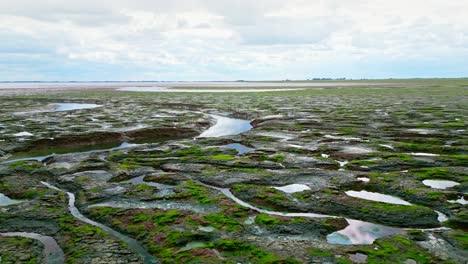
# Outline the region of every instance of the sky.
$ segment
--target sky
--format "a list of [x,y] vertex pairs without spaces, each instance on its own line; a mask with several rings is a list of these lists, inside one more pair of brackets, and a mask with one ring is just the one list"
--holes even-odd
[[61,0],[2,0],[0,6],[0,81],[53,81],[154,80],[158,81],[267,80],[324,78],[403,78],[426,77],[468,77],[468,0],[254,0],[81,0],[77,1]]

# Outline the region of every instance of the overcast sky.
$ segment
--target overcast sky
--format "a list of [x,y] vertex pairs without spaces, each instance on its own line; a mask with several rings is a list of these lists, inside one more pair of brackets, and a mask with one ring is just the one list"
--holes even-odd
[[468,0],[460,0],[254,0],[78,0],[1,0],[0,5],[0,81],[23,80],[229,80],[304,79],[318,77],[376,78],[399,77],[449,77],[468,76]]

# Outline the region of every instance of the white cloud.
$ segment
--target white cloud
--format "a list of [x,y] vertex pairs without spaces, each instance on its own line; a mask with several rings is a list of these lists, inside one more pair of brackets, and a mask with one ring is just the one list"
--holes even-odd
[[[155,0],[85,0],[77,1],[55,0],[32,1],[26,0],[0,1],[0,46],[0,61],[10,65],[8,72],[0,73],[0,79],[10,79],[14,76],[32,76],[47,79],[75,78],[96,79],[118,79],[123,78],[152,79],[250,79],[307,78],[323,74],[335,77],[385,77],[387,66],[382,64],[392,61],[404,71],[408,65],[424,64],[429,60],[447,60],[450,65],[460,64],[459,58],[468,56],[468,19],[465,14],[468,9],[468,2],[463,0],[444,1],[440,0],[387,1],[379,0],[329,0],[313,1],[299,0],[281,1],[277,0],[239,1],[217,0],[175,0],[171,1]],[[435,70],[429,73],[422,70],[418,72],[407,72],[415,75],[438,74]],[[95,75],[83,68],[100,66]],[[15,57],[14,54],[30,54],[29,59]],[[388,78],[401,73],[387,71]],[[60,66],[67,62],[66,73]],[[48,61],[47,68],[37,66]],[[458,68],[467,69],[467,62]]]

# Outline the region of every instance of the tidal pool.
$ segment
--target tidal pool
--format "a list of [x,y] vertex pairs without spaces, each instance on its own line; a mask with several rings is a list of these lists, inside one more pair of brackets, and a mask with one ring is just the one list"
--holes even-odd
[[420,156],[433,157],[440,156],[439,154],[427,153],[408,153],[411,155],[416,156]]
[[309,186],[302,184],[292,184],[288,185],[280,187],[272,187],[274,188],[281,191],[288,193],[292,193],[301,192],[306,190],[310,190],[311,189]]
[[327,236],[327,242],[331,244],[347,245],[366,244],[372,244],[376,239],[395,234],[399,233],[403,231],[403,229],[391,227],[384,226],[376,224],[355,220],[347,219],[348,225],[345,229],[337,231],[332,233]]
[[186,251],[197,248],[203,248],[208,246],[209,245],[203,242],[199,242],[195,241],[196,242],[190,242],[185,246],[179,249],[177,252],[181,252]]
[[339,136],[329,135],[328,134],[324,136],[325,138],[332,139],[348,141],[362,141],[362,138],[354,137]]
[[445,189],[453,187],[459,185],[460,183],[452,181],[446,180],[424,180],[421,182],[425,185],[435,189]]
[[209,115],[216,120],[216,124],[212,126],[208,129],[198,136],[198,138],[217,137],[232,135],[236,135],[247,131],[253,129],[249,121],[240,119],[236,119],[217,115]]
[[370,192],[362,190],[363,191],[346,191],[345,193],[349,196],[362,199],[386,203],[404,205],[410,205],[412,204],[408,202],[401,199],[397,197],[392,196],[373,192]]
[[374,150],[368,148],[356,146],[347,146],[342,149],[342,152],[350,154],[366,154],[374,152]]
[[22,201],[11,199],[5,195],[1,193],[0,194],[0,206],[6,206],[14,204],[21,203]]
[[70,111],[74,110],[87,109],[91,109],[103,106],[101,105],[94,104],[80,103],[53,103],[50,105],[54,106],[58,106],[56,108],[51,111],[53,112]]
[[426,135],[431,134],[436,132],[436,130],[424,129],[408,129],[409,132],[414,132],[422,135]]
[[294,137],[289,134],[287,134],[279,132],[262,132],[257,134],[260,136],[264,136],[268,137],[277,138],[281,140],[279,141],[287,141],[293,139]]
[[447,221],[448,219],[448,217],[444,214],[438,211],[434,211],[437,213],[438,217],[438,219],[437,217],[438,221],[442,223],[443,222]]
[[458,197],[460,198],[456,200],[448,200],[449,203],[458,203],[464,205],[468,204],[467,203],[467,200],[464,199],[464,196],[460,196],[462,197]]
[[20,132],[13,134],[14,136],[18,137],[33,136],[33,134],[26,131],[22,131],[24,132]]
[[6,233],[0,233],[0,236],[15,237],[24,237],[33,239],[38,240],[43,244],[44,248],[43,252],[45,263],[54,264],[60,264],[65,263],[65,257],[64,253],[60,247],[57,243],[54,238],[35,233],[23,232],[8,232]]
[[225,145],[222,147],[229,149],[234,149],[240,154],[248,153],[253,151],[255,150],[254,148],[250,148],[244,145],[237,143],[233,143],[231,144]]

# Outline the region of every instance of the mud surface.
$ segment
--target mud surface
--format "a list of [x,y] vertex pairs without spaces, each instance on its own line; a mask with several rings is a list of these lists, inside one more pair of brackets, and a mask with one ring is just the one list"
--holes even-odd
[[[236,93],[210,93],[134,92],[118,90],[135,84],[89,85],[31,87],[2,90],[0,100],[0,253],[3,263],[47,263],[51,245],[66,263],[146,263],[149,259],[162,263],[465,263],[467,258],[466,228],[468,221],[466,198],[468,187],[466,114],[468,93],[466,80],[392,80],[369,83],[312,85],[307,83],[237,87],[236,83],[179,85],[187,90],[278,88],[300,87],[301,90]],[[56,103],[100,105],[94,108],[53,111],[50,105]],[[5,235],[32,233],[51,239],[49,244],[31,237]],[[47,182],[59,189],[49,188],[40,182]]]

